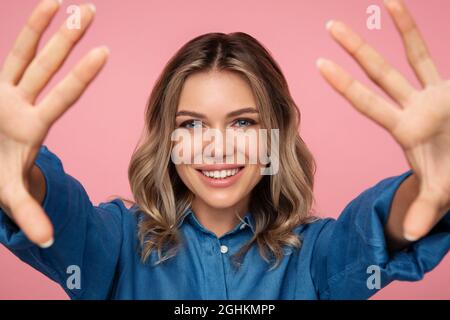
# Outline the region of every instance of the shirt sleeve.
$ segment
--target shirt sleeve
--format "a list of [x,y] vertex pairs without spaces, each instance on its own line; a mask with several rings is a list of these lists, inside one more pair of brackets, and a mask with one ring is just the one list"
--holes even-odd
[[46,181],[46,192],[43,204],[44,211],[48,214],[54,228],[54,244],[49,248],[43,249],[29,241],[25,235],[4,212],[0,210],[0,242],[15,255],[25,262],[61,285],[70,298],[107,299],[110,291],[119,257],[123,234],[122,221],[122,213],[127,210],[122,201],[118,199],[108,202],[103,202],[96,206],[92,204],[85,190],[78,180],[65,173],[62,163],[58,157],[43,144],[34,163],[41,169]]
[[400,175],[386,178],[363,192],[347,205],[337,220],[329,218],[324,224],[316,240],[313,251],[313,257],[311,261],[311,273],[320,299],[366,299],[394,280],[409,281],[417,281],[422,279],[425,273],[436,267],[450,249],[450,212],[432,229],[428,235],[413,243],[403,250],[392,252],[388,251],[385,238],[384,229],[396,190],[407,177],[412,174],[412,169]]

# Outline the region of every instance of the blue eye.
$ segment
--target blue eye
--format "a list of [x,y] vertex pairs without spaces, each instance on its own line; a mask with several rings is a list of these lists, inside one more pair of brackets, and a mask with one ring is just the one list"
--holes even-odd
[[200,120],[188,120],[179,125],[181,126],[179,127],[189,128],[187,129],[201,128],[202,126],[202,121]]
[[245,127],[253,125],[256,123],[254,120],[250,119],[239,119],[235,121],[236,126],[241,127]]

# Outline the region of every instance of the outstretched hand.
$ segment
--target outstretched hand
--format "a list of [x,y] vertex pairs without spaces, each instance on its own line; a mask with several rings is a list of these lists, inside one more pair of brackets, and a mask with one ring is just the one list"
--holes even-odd
[[321,73],[331,86],[347,99],[358,111],[387,130],[402,148],[410,166],[417,178],[420,184],[418,195],[407,211],[403,224],[404,237],[411,242],[425,236],[450,208],[450,81],[442,78],[413,19],[401,0],[385,1],[386,7],[402,37],[408,60],[422,86],[421,90],[414,88],[409,81],[356,33],[343,23],[338,21],[331,21],[326,25],[332,36],[359,64],[370,78],[397,103],[391,103],[373,92],[355,79],[341,67],[329,60],[319,59],[318,66]]
[[95,7],[87,4],[80,6],[81,14],[81,24],[79,29],[69,29],[65,22],[36,56],[39,40],[60,7],[58,0],[43,0],[35,8],[19,35],[0,72],[0,204],[31,241],[44,247],[52,244],[53,234],[52,226],[40,203],[31,196],[29,188],[29,176],[39,150],[50,128],[81,95],[98,73],[107,60],[108,50],[103,47],[93,49],[77,64],[65,78],[61,81],[37,104],[35,102],[39,94],[61,66],[77,42],[83,35],[94,18]]

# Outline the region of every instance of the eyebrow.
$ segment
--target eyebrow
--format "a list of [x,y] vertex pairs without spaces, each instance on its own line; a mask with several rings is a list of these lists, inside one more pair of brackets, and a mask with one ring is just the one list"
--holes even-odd
[[[228,118],[234,117],[245,113],[260,113],[257,109],[250,107],[246,108],[244,108],[233,111],[228,113],[226,116]],[[191,116],[203,119],[207,117],[205,115],[200,113],[187,110],[184,110],[177,112],[176,117],[181,116]]]

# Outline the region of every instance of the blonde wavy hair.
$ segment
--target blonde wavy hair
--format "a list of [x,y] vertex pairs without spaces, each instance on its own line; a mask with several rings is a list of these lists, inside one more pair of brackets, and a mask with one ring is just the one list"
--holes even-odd
[[145,129],[133,153],[128,170],[128,175],[135,204],[142,217],[138,225],[138,234],[141,245],[141,258],[144,263],[154,249],[158,252],[157,264],[175,256],[180,243],[181,237],[177,226],[183,213],[190,207],[194,196],[181,180],[171,159],[172,142],[171,135],[175,127],[175,116],[182,87],[188,76],[196,72],[219,71],[224,70],[236,72],[245,77],[252,89],[260,111],[262,128],[279,128],[279,170],[276,175],[264,176],[251,192],[249,209],[254,217],[255,229],[253,236],[231,259],[238,264],[254,242],[258,245],[259,251],[263,259],[269,263],[274,257],[272,269],[276,267],[284,255],[283,245],[300,249],[301,239],[292,231],[295,227],[312,221],[313,191],[313,180],[316,168],[314,159],[298,132],[300,123],[300,113],[289,92],[287,83],[280,68],[266,48],[250,35],[242,32],[229,33],[208,33],[197,37],[183,45],[168,62],[157,80],[149,98],[145,115]]

